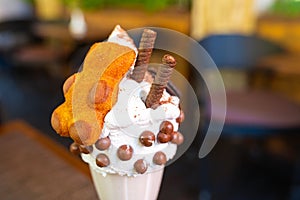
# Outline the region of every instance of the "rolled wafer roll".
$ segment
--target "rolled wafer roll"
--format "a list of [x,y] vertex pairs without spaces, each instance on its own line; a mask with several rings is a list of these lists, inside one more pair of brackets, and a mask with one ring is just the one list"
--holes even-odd
[[134,80],[140,83],[144,78],[145,74],[147,70],[149,61],[151,56],[154,45],[154,44],[156,37],[156,32],[153,31],[149,29],[144,29],[139,46],[138,52],[139,51],[137,59],[133,72],[130,77]]
[[[166,91],[171,95],[173,96],[177,96],[179,99],[181,96],[181,94],[178,88],[175,86],[173,82],[169,81],[166,87]],[[148,66],[148,72],[146,72],[144,80],[146,80],[148,82],[152,83],[154,79],[156,74],[157,74],[157,69],[155,68],[150,67],[150,69]]]
[[145,102],[147,107],[149,108],[150,107],[155,109],[159,104],[161,98],[170,78],[173,71],[173,69],[176,65],[176,61],[174,57],[170,55],[167,54],[163,57],[162,62],[163,64],[160,66],[156,75],[154,81],[151,86],[150,91],[147,97]]

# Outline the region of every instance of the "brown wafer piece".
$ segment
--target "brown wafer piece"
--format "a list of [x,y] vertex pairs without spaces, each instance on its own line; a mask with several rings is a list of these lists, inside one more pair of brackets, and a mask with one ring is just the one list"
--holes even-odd
[[64,92],[65,101],[55,109],[52,115],[51,123],[56,132],[62,136],[70,136],[76,143],[88,146],[94,144],[98,139],[101,133],[105,116],[113,106],[117,99],[118,85],[121,80],[135,60],[135,52],[128,47],[109,42],[95,43],[89,51],[84,61],[83,69],[74,76],[73,76],[66,81],[63,88]]
[[146,103],[145,101],[147,107],[150,107],[155,109],[159,104],[161,98],[170,78],[173,71],[173,69],[176,65],[176,61],[175,58],[170,55],[166,54],[163,58],[162,60],[163,64],[160,66],[156,75],[154,81],[151,86],[150,91],[146,99]]
[[149,61],[151,56],[155,41],[156,37],[156,32],[155,32],[152,30],[148,29],[144,29],[140,42],[138,51],[139,51],[136,63],[133,71],[130,77],[134,80],[140,83],[142,81],[143,81],[145,74],[147,70]]

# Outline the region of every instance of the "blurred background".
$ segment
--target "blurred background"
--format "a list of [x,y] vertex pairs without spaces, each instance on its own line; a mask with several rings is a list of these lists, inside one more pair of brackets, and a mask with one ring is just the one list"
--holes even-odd
[[[220,71],[225,84],[227,99],[227,114],[223,133],[212,152],[203,159],[198,159],[198,152],[206,132],[209,119],[219,121],[218,114],[211,115],[211,104],[203,79],[188,62],[178,56],[178,71],[188,79],[196,92],[200,104],[201,120],[196,138],[188,150],[177,162],[167,167],[159,199],[187,200],[192,199],[288,199],[293,200],[300,199],[300,60],[300,0],[143,0],[0,0],[0,123],[4,126],[15,120],[21,120],[61,148],[67,150],[72,141],[67,138],[62,138],[53,131],[50,125],[50,117],[54,108],[63,102],[62,83],[72,74],[76,72],[91,44],[104,40],[118,23],[125,29],[153,26],[168,28],[185,34],[193,38],[203,46],[215,62]],[[153,61],[160,59],[163,52],[154,50]],[[207,74],[212,81],[217,76],[212,72]],[[2,197],[7,189],[2,189],[0,195]],[[40,199],[38,195],[27,199]],[[179,86],[184,96],[184,86]],[[25,190],[30,193],[33,188]]]

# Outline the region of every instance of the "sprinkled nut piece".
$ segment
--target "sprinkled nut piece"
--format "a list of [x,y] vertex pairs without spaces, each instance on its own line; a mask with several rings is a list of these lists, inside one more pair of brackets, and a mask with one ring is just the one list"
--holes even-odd
[[111,92],[111,88],[107,85],[107,82],[103,80],[99,80],[97,84],[91,89],[90,94],[90,103],[94,104],[98,104],[103,103],[107,100],[108,97],[110,92]]
[[63,136],[69,136],[69,132],[65,131],[65,133],[63,133],[63,130],[59,114],[58,113],[54,111],[52,114],[51,119],[51,124],[53,128],[55,131]]
[[63,85],[63,93],[65,94],[69,91],[70,87],[74,84],[76,76],[76,73],[72,75],[67,79],[66,80]]
[[102,154],[98,154],[96,158],[96,162],[97,166],[101,167],[105,167],[109,165],[110,163],[110,161],[107,155],[100,153]]
[[92,127],[87,122],[83,120],[80,120],[75,122],[70,126],[69,131],[70,136],[74,139],[75,142],[79,144],[83,144],[82,141],[87,141],[87,138],[89,138],[92,132]]
[[153,132],[149,131],[145,130],[147,131],[142,132],[141,136],[140,134],[139,140],[144,146],[148,147],[152,146],[153,142],[154,144],[155,138],[155,134]]
[[164,153],[160,151],[156,153],[155,154],[153,158],[153,162],[158,165],[164,165],[166,163],[167,159],[165,153]]
[[174,132],[174,134],[173,134],[171,142],[175,144],[179,145],[183,143],[184,139],[183,135],[179,132]]
[[117,154],[120,160],[125,161],[130,160],[132,158],[133,152],[133,148],[129,145],[122,145],[118,148],[117,153]]
[[111,143],[111,141],[109,137],[104,137],[106,138],[102,138],[98,139],[96,143],[95,142],[95,147],[100,150],[104,150],[108,149]]
[[74,142],[70,145],[69,150],[71,150],[69,151],[75,155],[79,155],[80,153],[80,149],[78,144]]
[[178,123],[182,123],[184,121],[185,117],[183,110],[180,110],[180,114],[178,118],[176,118],[176,122]]
[[140,159],[138,160],[134,163],[134,167],[137,173],[144,174],[147,170],[147,165],[146,161],[142,160],[144,159]]
[[171,139],[171,135],[170,134],[166,134],[161,132],[159,133],[158,134],[157,138],[160,143],[166,143],[170,141]]
[[160,128],[159,128],[161,133],[164,133],[170,135],[174,132],[173,131],[174,128],[172,123],[168,121],[163,121],[160,126]]
[[93,149],[93,148],[94,147],[90,146],[79,145],[80,152],[86,154],[92,153]]

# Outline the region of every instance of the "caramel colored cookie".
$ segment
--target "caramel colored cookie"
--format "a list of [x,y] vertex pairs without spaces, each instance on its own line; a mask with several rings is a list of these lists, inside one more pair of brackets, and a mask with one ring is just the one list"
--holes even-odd
[[109,42],[101,42],[93,45],[89,51],[84,61],[82,71],[77,73],[66,80],[63,88],[64,92],[65,102],[55,109],[52,115],[51,123],[56,132],[62,136],[70,136],[76,143],[86,145],[91,145],[95,143],[100,136],[103,125],[104,118],[111,109],[117,100],[118,88],[119,83],[125,74],[133,64],[136,56],[134,51],[128,47]]

